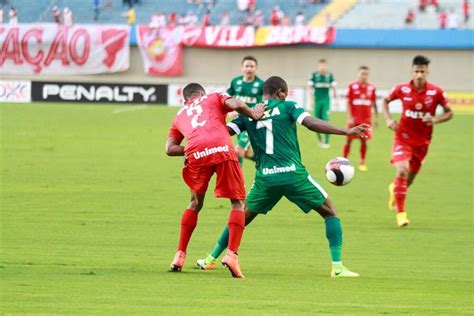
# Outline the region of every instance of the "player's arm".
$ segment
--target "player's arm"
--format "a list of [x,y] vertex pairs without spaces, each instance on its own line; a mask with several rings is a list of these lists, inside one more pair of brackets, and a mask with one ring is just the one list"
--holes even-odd
[[398,127],[398,123],[394,120],[389,111],[389,104],[392,100],[390,96],[387,96],[383,98],[383,110],[386,121],[387,127],[395,131]]
[[433,117],[429,117],[429,118],[424,121],[426,121],[428,125],[433,125],[442,123],[450,120],[453,116],[453,112],[450,106],[446,104],[447,105],[442,105],[442,106],[444,113],[439,116]]
[[302,125],[306,127],[310,130],[314,132],[329,134],[344,135],[350,136],[355,135],[359,136],[362,138],[366,138],[366,133],[369,128],[369,124],[362,124],[354,127],[348,128],[340,128],[333,125],[325,121],[311,117],[312,116],[307,116],[302,120]]
[[184,146],[182,146],[180,145],[181,141],[179,141],[173,137],[168,137],[165,149],[167,155],[170,156],[184,156]]
[[376,101],[372,101],[372,106],[374,113],[375,119],[374,124],[377,128],[379,124],[379,115],[377,106]]
[[262,103],[257,105],[252,109],[247,106],[243,101],[233,98],[227,98],[224,103],[227,108],[234,111],[237,111],[238,113],[253,119],[254,120],[259,120],[264,115],[264,111],[266,107],[266,105]]
[[336,81],[332,81],[331,84],[332,89],[333,93],[333,97],[336,103],[337,101],[338,103],[337,90],[337,83]]

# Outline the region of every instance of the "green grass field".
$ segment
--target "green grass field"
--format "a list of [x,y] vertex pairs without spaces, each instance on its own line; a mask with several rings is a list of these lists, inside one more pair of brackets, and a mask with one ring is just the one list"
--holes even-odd
[[[227,220],[230,207],[226,200],[217,200],[210,193],[188,250],[188,260],[183,273],[168,273],[167,269],[176,249],[181,214],[188,202],[188,191],[181,179],[181,158],[169,158],[163,153],[168,127],[177,108],[49,104],[0,104],[1,131],[1,314],[8,314],[202,314],[420,314],[474,314],[473,213],[473,136],[474,116],[458,115],[451,122],[436,127],[434,140],[422,171],[408,195],[407,210],[412,224],[406,229],[397,228],[394,214],[386,209],[387,186],[395,173],[389,162],[392,134],[382,125],[369,145],[368,162],[369,172],[362,174],[357,172],[352,183],[342,188],[334,187],[324,180],[323,169],[328,159],[341,155],[343,137],[332,137],[332,148],[324,150],[316,146],[314,134],[300,128],[299,134],[304,162],[313,176],[326,188],[336,205],[343,223],[345,238],[343,257],[345,264],[362,275],[359,279],[329,279],[330,260],[323,222],[316,213],[305,215],[285,199],[268,216],[259,218],[246,230],[240,251],[240,260],[246,280],[231,279],[229,272],[221,267],[214,271],[192,270],[195,260],[209,253]],[[246,161],[244,168],[247,185],[253,180],[253,164]],[[343,124],[344,114],[335,114],[333,122]],[[352,152],[353,162],[358,161],[358,144]]]

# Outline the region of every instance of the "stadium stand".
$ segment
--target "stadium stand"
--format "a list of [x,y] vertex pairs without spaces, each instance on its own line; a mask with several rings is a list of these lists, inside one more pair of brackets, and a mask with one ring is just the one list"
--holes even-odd
[[[126,19],[121,15],[129,8],[120,0],[99,0],[100,6],[99,18],[95,22],[94,15],[94,0],[10,0],[8,5],[3,8],[5,11],[9,9],[9,5],[16,5],[18,11],[20,23],[53,22],[51,10],[56,5],[61,9],[67,7],[71,9],[74,14],[76,23],[126,24]],[[197,14],[200,19],[207,9],[205,0],[202,5],[191,3],[186,0],[140,0],[135,7],[137,19],[137,23],[148,24],[152,15],[157,12],[161,12],[168,15],[174,12],[182,16],[191,11]],[[265,17],[265,24],[268,24],[271,11],[274,6],[279,6],[285,14],[293,22],[296,15],[299,11],[303,12],[307,21],[324,8],[326,4],[311,4],[304,0],[295,0],[291,1],[279,0],[269,0],[257,1],[254,9],[262,11]],[[225,11],[230,12],[230,24],[239,24],[242,20],[241,14],[237,9],[237,0],[217,0],[211,12],[210,20],[212,24],[219,24],[221,14]]]
[[339,19],[343,15],[355,5],[357,4],[357,0],[334,0],[316,15],[313,18],[309,23],[309,25],[314,26],[326,26],[328,14],[335,21]]
[[[353,29],[396,29],[405,28],[405,18],[409,9],[412,9],[416,15],[414,24],[410,27],[418,29],[439,29],[438,14],[434,7],[427,8],[424,13],[418,10],[418,1],[412,0],[373,0],[371,1],[360,1],[345,15],[335,23],[338,28]],[[462,27],[462,0],[439,0],[440,8],[448,11],[453,10],[458,15],[460,23],[460,27]],[[474,24],[472,18],[465,27],[470,28],[474,28]]]

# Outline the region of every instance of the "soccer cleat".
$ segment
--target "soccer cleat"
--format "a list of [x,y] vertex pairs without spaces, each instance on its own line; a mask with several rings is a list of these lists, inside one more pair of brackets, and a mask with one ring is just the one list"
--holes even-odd
[[240,269],[240,267],[237,253],[236,253],[232,251],[228,250],[226,254],[222,260],[221,261],[222,264],[229,269],[231,273],[234,278],[240,278],[244,279],[245,278]]
[[175,255],[174,259],[170,266],[169,271],[172,272],[181,272],[183,266],[186,258],[186,253],[178,250]]
[[326,149],[330,148],[330,144],[325,143],[321,142],[319,144],[321,148]]
[[394,192],[395,184],[393,183],[392,182],[389,186],[389,194],[388,209],[391,210],[395,210],[395,196]]
[[409,221],[407,217],[407,213],[405,212],[400,212],[399,214],[398,212],[396,216],[397,224],[400,227],[404,227],[408,225],[409,223]]
[[366,165],[364,164],[360,164],[359,166],[359,170],[363,172],[368,171],[368,169]]
[[333,264],[333,267],[331,273],[331,277],[359,277],[360,275],[358,273],[350,271],[349,269],[345,267],[341,264]]
[[198,259],[197,262],[197,266],[202,270],[210,270],[214,269],[218,261],[218,259],[213,257],[210,253],[205,259]]

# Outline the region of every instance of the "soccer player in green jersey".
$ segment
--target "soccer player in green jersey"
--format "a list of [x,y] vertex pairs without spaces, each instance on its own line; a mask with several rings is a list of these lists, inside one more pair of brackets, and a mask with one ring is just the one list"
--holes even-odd
[[[263,90],[263,98],[266,105],[265,116],[259,122],[242,117],[238,117],[228,124],[229,133],[237,134],[244,130],[248,132],[250,140],[255,152],[256,168],[255,180],[247,197],[247,202],[245,214],[247,226],[258,214],[265,214],[271,210],[283,196],[287,198],[307,214],[313,209],[324,218],[326,227],[326,234],[329,244],[333,268],[331,273],[332,277],[356,277],[360,275],[344,267],[341,260],[342,240],[342,227],[335,208],[322,187],[311,177],[301,161],[301,157],[297,135],[296,123],[301,124],[310,130],[316,132],[343,135],[357,135],[363,138],[368,129],[368,125],[364,124],[349,128],[339,128],[321,120],[313,118],[300,106],[294,102],[285,101],[288,94],[288,88],[286,83],[281,77],[272,76],[265,82]],[[214,268],[221,253],[226,249],[228,242],[228,228],[225,228],[214,249],[208,257],[197,261],[197,265],[202,269],[208,270]]]
[[[231,82],[227,91],[229,95],[246,103],[251,109],[258,103],[262,103],[262,93],[264,81],[259,78],[256,74],[257,66],[258,63],[256,58],[252,56],[245,56],[242,61],[242,75],[234,78]],[[241,166],[244,158],[253,159],[254,154],[249,140],[248,134],[244,132],[238,135],[238,143],[235,148]]]
[[[318,71],[311,74],[308,84],[313,90],[312,103],[315,117],[324,121],[329,121],[330,105],[330,95],[329,90],[332,89],[335,102],[337,102],[336,82],[332,73],[329,72],[327,60],[321,59],[319,62]],[[317,135],[319,143],[322,148],[329,148],[329,133],[322,136],[319,132]]]

